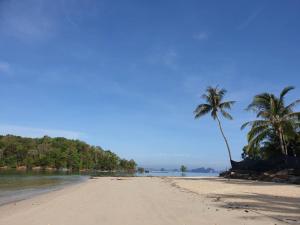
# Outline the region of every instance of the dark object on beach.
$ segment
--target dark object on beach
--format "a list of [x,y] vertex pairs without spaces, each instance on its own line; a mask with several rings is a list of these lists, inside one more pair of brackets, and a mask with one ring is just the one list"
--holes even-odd
[[234,179],[244,179],[251,180],[268,181],[280,183],[285,183],[300,184],[300,158],[288,156],[289,157],[280,157],[274,158],[267,160],[260,160],[246,159],[240,162],[232,161],[232,168],[228,171],[219,174],[222,177]]
[[300,184],[300,169],[294,169],[290,168],[292,169],[275,169],[267,171],[248,170],[242,169],[244,170],[235,170],[231,169],[231,170],[220,173],[220,176],[225,178],[232,179],[237,179],[254,180],[271,182],[282,183]]
[[264,172],[272,170],[293,169],[300,169],[300,158],[298,157],[285,156],[283,157],[279,157],[273,158],[266,160],[260,160],[246,159],[242,161],[238,162],[234,161],[231,162],[232,166],[232,170],[251,170],[259,172]]

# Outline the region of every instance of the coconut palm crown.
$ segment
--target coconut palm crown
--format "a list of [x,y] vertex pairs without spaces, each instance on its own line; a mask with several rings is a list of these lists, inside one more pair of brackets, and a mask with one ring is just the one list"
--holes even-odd
[[225,137],[223,129],[219,118],[219,114],[228,119],[231,120],[233,119],[231,115],[226,110],[230,110],[235,101],[223,101],[225,95],[227,91],[224,89],[219,89],[217,85],[217,87],[212,87],[208,86],[206,90],[206,93],[202,95],[202,97],[205,101],[206,103],[198,105],[194,112],[195,118],[197,119],[209,113],[210,113],[213,119],[218,121],[219,128],[226,144],[230,161],[231,165],[232,164],[232,160],[231,151],[226,137]]
[[253,99],[251,103],[246,110],[251,110],[255,112],[258,120],[251,121],[246,123],[242,125],[241,130],[248,126],[252,127],[251,128],[247,137],[249,143],[248,146],[249,149],[254,147],[264,140],[272,133],[276,134],[280,142],[280,146],[283,154],[288,155],[287,145],[289,138],[296,134],[295,130],[299,128],[299,122],[300,112],[292,112],[295,106],[300,103],[300,99],[296,100],[289,104],[285,106],[285,97],[287,93],[294,89],[291,85],[282,90],[278,98],[275,94],[267,93],[263,93],[256,95]]

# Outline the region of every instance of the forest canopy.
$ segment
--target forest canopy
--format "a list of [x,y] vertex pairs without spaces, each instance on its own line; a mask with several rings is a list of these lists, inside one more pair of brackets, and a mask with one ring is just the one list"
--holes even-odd
[[50,138],[48,135],[41,138],[30,138],[11,135],[5,135],[7,136],[0,135],[0,167],[6,167],[15,168],[25,166],[29,169],[34,167],[51,168],[61,169],[65,168],[73,170],[90,170],[92,169],[97,170],[110,171],[121,170],[132,171],[136,169],[136,164],[134,160],[130,160],[122,159],[117,155],[109,150],[105,150],[98,146],[92,146],[80,140],[72,140],[61,137]]

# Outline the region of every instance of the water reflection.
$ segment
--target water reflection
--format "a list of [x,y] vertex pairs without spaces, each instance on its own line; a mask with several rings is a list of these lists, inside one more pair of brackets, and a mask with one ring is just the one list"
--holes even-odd
[[43,193],[63,187],[63,186],[83,181],[89,177],[85,175],[76,174],[72,174],[64,172],[35,171],[26,171],[6,170],[2,170],[0,173],[0,206],[6,203],[18,201],[35,195]]

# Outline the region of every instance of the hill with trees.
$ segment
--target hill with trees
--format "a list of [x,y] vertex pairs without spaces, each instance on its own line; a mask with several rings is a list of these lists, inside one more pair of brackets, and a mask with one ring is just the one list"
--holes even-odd
[[135,171],[136,164],[134,160],[130,160],[122,159],[117,155],[109,150],[105,150],[98,146],[92,146],[80,140],[72,140],[60,137],[50,138],[52,137],[45,136],[41,138],[31,138],[9,135],[4,136],[0,135],[0,167],[7,167],[12,168],[25,167],[29,169],[36,167],[58,169],[81,170],[91,170],[114,171],[118,170],[131,171]]

